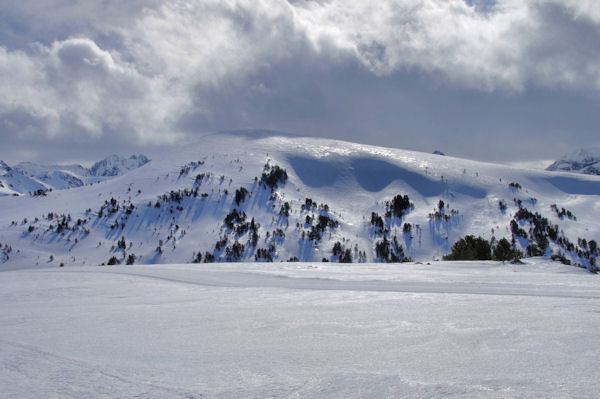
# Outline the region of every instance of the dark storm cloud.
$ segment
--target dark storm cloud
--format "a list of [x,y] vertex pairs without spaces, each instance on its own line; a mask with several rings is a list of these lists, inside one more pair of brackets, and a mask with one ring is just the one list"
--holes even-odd
[[600,11],[593,0],[503,1],[461,0],[307,1],[264,0],[130,1],[7,1],[0,3],[0,157],[13,162],[24,158],[46,160],[95,158],[124,148],[136,152],[172,144],[206,132],[236,128],[266,128],[427,151],[438,149],[459,156],[489,160],[550,159],[573,147],[596,145],[600,83]]

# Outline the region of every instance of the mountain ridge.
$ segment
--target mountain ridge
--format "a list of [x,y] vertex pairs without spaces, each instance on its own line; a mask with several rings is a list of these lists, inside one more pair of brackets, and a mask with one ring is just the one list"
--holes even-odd
[[591,175],[600,175],[600,148],[590,148],[586,149],[579,149],[565,155],[546,168],[549,171],[561,171],[586,174]]
[[0,178],[4,191],[0,190],[0,195],[40,194],[49,190],[59,190],[73,188],[99,182],[103,180],[124,174],[149,162],[149,158],[143,155],[133,155],[128,158],[118,156],[113,154],[93,164],[89,169],[78,164],[60,165],[44,165],[31,162],[21,162],[12,167],[0,160]]
[[600,197],[600,177],[526,169],[404,150],[358,144],[329,139],[274,135],[251,137],[243,134],[205,135],[195,143],[164,151],[147,165],[98,184],[65,191],[55,191],[42,198],[3,198],[0,216],[0,241],[20,250],[18,255],[13,251],[7,263],[25,266],[35,261],[38,265],[124,263],[167,263],[243,261],[324,261],[383,262],[409,260],[430,261],[448,254],[456,242],[469,234],[496,243],[504,237],[525,255],[559,256],[566,261],[594,269],[597,247],[590,248],[600,237],[600,227],[593,216],[594,205]]

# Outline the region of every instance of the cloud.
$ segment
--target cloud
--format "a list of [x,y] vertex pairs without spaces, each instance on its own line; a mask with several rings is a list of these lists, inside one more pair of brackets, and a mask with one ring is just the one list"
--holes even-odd
[[[235,89],[245,86],[247,77],[293,55],[294,49],[307,44],[295,29],[291,7],[285,2],[265,2],[256,7],[250,2],[205,1],[192,3],[180,1],[166,3],[156,9],[146,8],[141,10],[132,24],[98,26],[90,30],[96,32],[112,32],[114,48],[103,48],[92,38],[75,36],[45,44],[37,42],[25,49],[10,50],[0,46],[0,87],[6,95],[0,101],[0,113],[7,124],[17,124],[24,119],[13,116],[27,111],[31,116],[44,121],[40,133],[50,138],[66,134],[79,134],[99,139],[105,131],[121,129],[133,140],[152,143],[171,142],[180,137],[176,129],[176,121],[187,112],[210,114],[212,110],[201,92]],[[48,27],[37,27],[42,32],[52,31],[57,22],[50,17]],[[96,8],[84,8],[83,18],[91,18]],[[102,24],[100,17],[92,22]]]
[[95,42],[87,38],[72,38],[54,42],[48,47],[38,44],[33,52],[11,51],[0,48],[0,89],[5,95],[0,98],[0,113],[6,126],[19,122],[12,117],[24,112],[29,113],[31,118],[40,121],[37,125],[41,138],[73,134],[86,135],[92,138],[100,138],[106,130],[124,129],[140,140],[170,140],[169,120],[177,115],[177,111],[189,105],[189,100],[169,91],[166,81],[141,74],[132,64],[122,61],[118,54],[101,49]]
[[596,0],[554,0],[549,2],[564,7],[569,12],[574,19],[586,21],[596,25],[600,25],[600,9]]
[[[600,38],[600,13],[593,1],[530,1],[510,0],[491,2],[466,2],[462,0],[410,0],[349,3],[341,0],[333,0],[325,2],[302,2],[298,9],[299,19],[315,42],[324,37],[331,37],[339,46],[353,51],[366,68],[377,74],[386,75],[408,69],[416,69],[428,72],[458,86],[487,90],[522,91],[528,83],[549,86],[561,85],[579,87],[591,84],[600,91],[600,73],[597,67],[600,60],[600,53],[580,48],[577,43],[583,38],[576,31],[586,29],[596,44]],[[559,41],[547,39],[552,31],[564,27],[572,30]],[[592,27],[581,27],[582,23],[589,23]],[[563,17],[559,22],[555,16]]]
[[87,37],[102,41],[110,40],[114,30],[127,25],[138,18],[144,10],[160,6],[162,0],[113,0],[91,1],[75,0],[71,1],[59,0],[3,0],[0,4],[0,41],[5,47],[12,48],[25,47],[34,41],[48,45],[55,41],[63,40],[73,36]]
[[[132,146],[172,143],[199,131],[216,130],[262,123],[263,127],[322,131],[337,126],[364,126],[363,119],[370,121],[373,109],[386,109],[392,95],[383,88],[387,83],[416,78],[425,90],[470,90],[510,97],[536,89],[600,92],[600,12],[595,0],[388,0],[372,1],[316,0],[148,0],[88,2],[5,0],[0,6],[0,101],[0,136],[12,135],[11,143],[71,139],[84,145],[101,141],[107,146],[125,142]],[[388,114],[374,130],[385,131],[392,123]]]

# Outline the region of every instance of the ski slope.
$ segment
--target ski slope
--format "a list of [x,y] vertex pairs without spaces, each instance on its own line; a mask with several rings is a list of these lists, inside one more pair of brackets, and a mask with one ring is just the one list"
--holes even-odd
[[313,263],[230,263],[195,265],[162,265],[44,268],[0,272],[0,393],[7,398],[71,397],[246,398],[285,397],[312,398],[449,397],[512,398],[566,397],[595,398],[600,388],[599,333],[600,292],[597,279],[586,271],[533,257],[520,266],[495,262],[463,262],[405,263],[400,265]]

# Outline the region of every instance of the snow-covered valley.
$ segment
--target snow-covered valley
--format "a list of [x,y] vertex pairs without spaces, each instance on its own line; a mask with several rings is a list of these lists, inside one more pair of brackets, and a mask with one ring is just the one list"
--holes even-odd
[[599,333],[600,293],[596,277],[580,269],[534,258],[519,266],[494,262],[434,262],[430,264],[406,264],[242,263],[97,267],[71,267],[8,271],[0,273],[0,390],[6,398],[73,397],[213,398],[318,397],[328,398],[435,397],[523,398],[560,397],[595,398],[600,387]]

